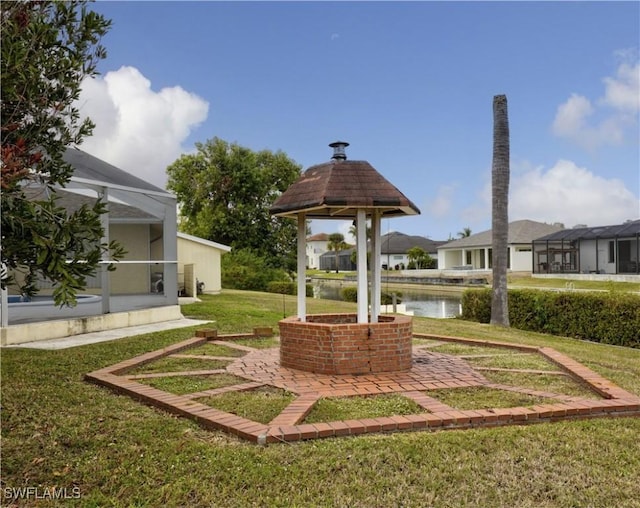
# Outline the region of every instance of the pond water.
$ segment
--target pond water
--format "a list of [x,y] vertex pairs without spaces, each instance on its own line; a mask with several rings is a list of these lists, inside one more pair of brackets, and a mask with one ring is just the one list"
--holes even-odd
[[[402,293],[401,299],[407,311],[413,312],[415,316],[439,318],[449,318],[458,316],[461,312],[461,293],[456,293],[425,289],[424,287],[406,289],[404,288],[395,290]],[[314,289],[314,298],[319,298],[333,300],[341,300],[341,289],[348,286],[354,286],[353,283],[338,281],[313,280],[312,284]],[[383,283],[382,291],[389,293],[393,292],[394,288],[387,288]]]

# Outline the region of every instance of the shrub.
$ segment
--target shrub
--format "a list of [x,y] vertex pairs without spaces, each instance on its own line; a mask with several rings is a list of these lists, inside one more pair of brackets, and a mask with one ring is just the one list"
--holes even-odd
[[465,290],[462,295],[461,301],[462,309],[461,318],[465,320],[474,321],[482,323],[487,323],[490,321],[491,311],[491,289],[479,289],[477,290]]
[[[533,290],[509,290],[509,318],[511,326],[515,328],[593,341],[630,347],[640,347],[640,296],[631,293],[565,292]],[[462,296],[462,319],[486,323],[490,322],[491,310],[491,289],[466,290]]]
[[246,290],[266,291],[269,283],[273,281],[287,281],[289,279],[285,271],[281,269],[275,268],[269,266],[266,259],[255,252],[248,249],[236,250],[222,256],[222,288]]
[[[297,295],[297,283],[290,281],[273,281],[268,283],[267,288],[267,292],[273,293],[293,295]],[[313,286],[310,284],[306,284],[305,288],[305,293],[307,297],[313,297]]]
[[348,286],[344,288],[343,288],[340,293],[342,298],[342,300],[349,302],[357,302],[357,287],[353,286]]
[[[341,290],[341,294],[342,300],[349,302],[357,302],[357,287],[353,286],[347,286]],[[388,292],[382,291],[381,294],[381,305],[388,305],[392,304],[392,294]],[[401,303],[401,299],[402,293],[396,291],[396,303]],[[369,296],[370,299],[370,293]]]
[[[391,305],[393,302],[393,293],[385,292],[387,291],[382,291],[381,294],[381,305]],[[401,303],[402,301],[402,293],[398,291],[395,291],[396,297],[396,303]]]

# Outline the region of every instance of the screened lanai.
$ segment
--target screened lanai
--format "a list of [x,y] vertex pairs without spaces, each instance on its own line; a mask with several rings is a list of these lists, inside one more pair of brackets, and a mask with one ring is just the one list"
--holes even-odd
[[[127,250],[124,258],[116,262],[114,272],[106,269],[112,261],[106,252],[95,276],[87,279],[87,284],[76,307],[58,307],[44,303],[53,290],[53,285],[45,280],[38,281],[39,295],[31,301],[21,302],[15,288],[10,288],[2,303],[2,326],[56,319],[76,318],[178,305],[176,198],[172,194],[80,150],[68,148],[64,159],[74,167],[73,177],[64,189],[53,189],[60,205],[71,212],[84,204],[90,205],[99,198],[108,203],[107,212],[101,216],[104,231],[103,244],[115,239]],[[46,199],[50,191],[44,187],[33,186],[27,189],[27,195],[33,199]]]
[[591,227],[581,227],[559,231],[534,240],[532,245],[533,265],[533,273],[542,274],[567,273],[598,274],[640,274],[640,220],[634,220],[618,225]]

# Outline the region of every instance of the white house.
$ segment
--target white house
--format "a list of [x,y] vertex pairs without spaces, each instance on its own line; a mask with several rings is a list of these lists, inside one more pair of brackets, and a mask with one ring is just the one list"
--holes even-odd
[[320,256],[328,251],[329,238],[329,234],[323,233],[319,233],[306,238],[306,265],[308,269],[321,269],[320,260]]
[[[441,245],[438,249],[438,269],[466,269],[487,270],[492,268],[492,230],[487,230],[482,232]],[[559,224],[549,224],[526,220],[520,220],[509,223],[508,228],[508,268],[513,271],[526,271],[531,272],[533,268],[532,243],[535,239],[563,230],[563,226]]]
[[178,241],[177,245],[178,259],[178,285],[180,294],[187,296],[195,296],[200,293],[215,294],[221,292],[221,256],[225,253],[230,251],[232,247],[183,233],[177,232]]

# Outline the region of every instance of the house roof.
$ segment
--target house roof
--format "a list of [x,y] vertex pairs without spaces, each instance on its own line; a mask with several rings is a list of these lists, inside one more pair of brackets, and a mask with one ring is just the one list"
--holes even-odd
[[231,251],[231,247],[226,245],[215,242],[181,232],[177,232],[177,237],[185,240],[194,242],[226,252]]
[[357,209],[378,209],[384,217],[420,214],[419,209],[402,193],[379,173],[366,161],[335,160],[310,167],[279,197],[270,209],[271,214],[280,216],[293,217],[304,212],[309,219],[335,218],[342,219],[355,217]]
[[329,240],[329,234],[325,233],[320,233],[307,237],[306,241],[309,242],[316,241],[320,241],[325,242]]
[[618,225],[591,227],[584,227],[568,229],[552,233],[536,239],[535,241],[560,241],[564,240],[569,241],[581,239],[611,238],[620,237],[631,237],[640,235],[640,219],[633,221],[628,221],[622,224]]
[[[549,224],[528,220],[519,220],[509,223],[508,228],[508,244],[530,244],[534,240],[546,235],[557,232],[564,228],[558,224]],[[454,249],[489,246],[492,246],[492,230],[490,229],[485,231],[441,245],[438,249]]]
[[439,246],[447,243],[443,241],[435,241],[422,236],[407,235],[399,232],[391,232],[381,236],[381,254],[405,253],[410,249],[414,247],[420,247],[428,253],[436,253]]
[[[96,203],[97,197],[70,191],[60,188],[56,188],[52,190],[43,185],[32,183],[24,187],[25,196],[31,200],[44,200],[48,199],[51,193],[55,193],[57,204],[66,210],[71,213],[77,211],[84,205],[91,207]],[[109,218],[110,222],[123,222],[127,221],[146,222],[162,222],[157,217],[139,208],[115,201],[109,201]]]
[[103,183],[109,185],[114,185],[158,193],[166,194],[172,196],[167,191],[151,184],[123,170],[87,153],[75,148],[67,148],[63,159],[74,167],[73,177]]

